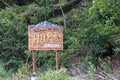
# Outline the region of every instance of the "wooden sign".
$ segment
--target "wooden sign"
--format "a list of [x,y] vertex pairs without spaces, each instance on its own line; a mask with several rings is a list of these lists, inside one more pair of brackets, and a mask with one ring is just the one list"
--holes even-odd
[[63,50],[63,29],[64,28],[53,25],[49,25],[51,26],[47,25],[48,26],[43,25],[39,26],[35,25],[35,26],[30,25],[29,27],[28,25],[28,46],[29,50]]

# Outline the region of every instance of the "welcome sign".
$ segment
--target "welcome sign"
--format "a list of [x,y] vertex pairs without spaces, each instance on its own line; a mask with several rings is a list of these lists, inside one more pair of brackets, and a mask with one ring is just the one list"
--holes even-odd
[[56,24],[53,24],[47,21],[43,21],[45,22],[42,22],[36,25],[29,25],[28,28],[28,46],[29,50],[63,50],[63,28],[60,26]]

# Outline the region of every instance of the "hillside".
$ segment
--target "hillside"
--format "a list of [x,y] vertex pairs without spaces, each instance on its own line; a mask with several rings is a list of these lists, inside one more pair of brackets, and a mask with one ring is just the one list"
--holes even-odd
[[[33,71],[31,71],[32,67],[32,56],[31,51],[28,50],[28,25],[35,25],[39,23],[44,21],[48,21],[52,23],[61,25],[64,29],[63,33],[64,49],[63,51],[58,51],[59,53],[60,69],[64,67],[66,71],[70,76],[74,77],[73,78],[77,76],[80,77],[81,75],[85,75],[85,77],[93,79],[94,78],[97,80],[95,76],[97,76],[94,74],[100,74],[97,78],[102,74],[97,72],[103,72],[101,78],[104,77],[104,73],[110,78],[116,78],[112,80],[119,80],[119,74],[118,76],[119,71],[120,65],[120,1],[118,0],[1,0],[0,3],[0,46],[0,68],[2,69],[0,73],[2,74],[1,78],[5,77],[6,75],[11,76],[10,74],[12,73],[16,73],[28,75]],[[36,61],[37,71],[42,72],[50,71],[47,69],[51,69],[54,70],[55,68],[55,51],[49,51],[51,50],[46,51],[40,50],[36,52]],[[118,74],[112,74],[112,72],[115,73],[115,71],[118,71]],[[52,74],[57,74],[56,72]],[[112,75],[112,77],[108,76]],[[9,74],[5,73],[8,72]]]

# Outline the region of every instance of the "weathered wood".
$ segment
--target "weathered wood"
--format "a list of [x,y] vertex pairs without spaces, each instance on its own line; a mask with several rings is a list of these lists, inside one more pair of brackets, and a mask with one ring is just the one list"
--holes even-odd
[[59,54],[57,50],[56,51],[56,70],[59,70]]
[[29,45],[28,43],[29,50],[63,50],[63,29],[60,27],[56,27],[52,26],[46,27],[42,26],[44,27],[37,27],[31,28],[29,25],[28,30],[28,41]]
[[36,72],[36,67],[35,56],[35,51],[33,49],[32,54],[32,62],[33,68],[33,72]]

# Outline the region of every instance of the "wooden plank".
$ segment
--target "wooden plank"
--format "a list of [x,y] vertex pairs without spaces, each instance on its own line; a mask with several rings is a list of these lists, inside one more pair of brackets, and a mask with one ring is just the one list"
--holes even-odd
[[63,50],[63,28],[61,27],[50,26],[46,27],[47,26],[37,27],[33,27],[33,28],[29,26],[28,27],[28,46],[29,50]]

